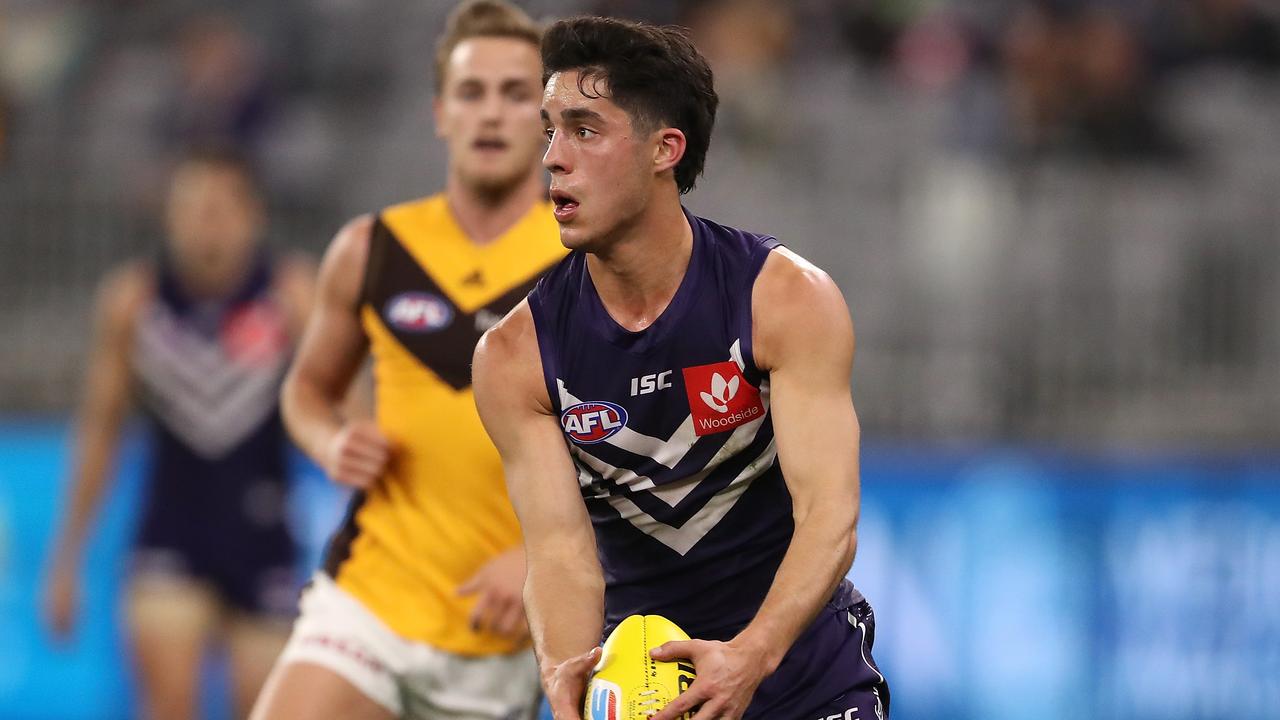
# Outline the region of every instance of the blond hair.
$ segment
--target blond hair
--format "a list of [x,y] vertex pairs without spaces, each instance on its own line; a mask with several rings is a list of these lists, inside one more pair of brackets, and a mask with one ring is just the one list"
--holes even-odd
[[470,39],[482,37],[510,38],[530,42],[536,49],[540,47],[542,28],[523,10],[506,0],[469,0],[457,6],[448,17],[445,28],[437,43],[435,57],[435,72],[434,85],[436,94],[442,92],[447,64],[452,53],[459,44]]

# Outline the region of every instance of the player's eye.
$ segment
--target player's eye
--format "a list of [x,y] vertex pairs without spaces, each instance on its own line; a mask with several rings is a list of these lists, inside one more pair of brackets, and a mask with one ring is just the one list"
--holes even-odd
[[553,140],[554,132],[553,128],[548,127],[544,129],[544,135],[547,141],[550,142]]
[[473,80],[464,80],[457,85],[455,92],[455,96],[459,99],[469,101],[479,99],[484,94],[484,88],[482,84]]
[[579,127],[575,132],[576,136],[580,139],[586,139],[597,134],[592,130],[588,128],[583,127]]

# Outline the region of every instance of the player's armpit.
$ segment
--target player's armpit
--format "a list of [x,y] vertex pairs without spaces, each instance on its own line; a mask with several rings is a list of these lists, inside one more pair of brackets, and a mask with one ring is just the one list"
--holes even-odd
[[524,596],[530,627],[544,676],[566,660],[582,654],[599,643],[603,622],[603,578],[597,557],[593,531],[578,486],[576,475],[542,378],[541,362],[532,317],[524,302],[484,336],[477,347],[473,367],[473,386],[480,417],[502,457],[509,493],[524,532],[527,572]]

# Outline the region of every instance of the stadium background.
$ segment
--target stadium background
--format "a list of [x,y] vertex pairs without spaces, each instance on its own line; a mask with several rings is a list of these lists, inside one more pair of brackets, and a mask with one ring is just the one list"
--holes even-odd
[[[877,654],[894,684],[894,718],[1274,718],[1280,707],[1280,199],[1280,18],[1272,5],[1248,0],[849,0],[539,1],[521,4],[546,17],[591,10],[689,25],[715,67],[723,105],[705,177],[687,205],[714,219],[774,234],[827,269],[846,291],[859,331],[854,393],[864,428],[864,516],[854,577],[878,608]],[[439,187],[444,159],[430,127],[430,55],[449,3],[424,0],[279,0],[272,2],[6,0],[0,13],[0,718],[127,718],[135,714],[113,613],[139,474],[135,441],[89,556],[89,621],[71,646],[52,647],[38,621],[36,590],[64,480],[67,423],[81,383],[93,286],[109,264],[159,247],[157,215],[167,165],[188,142],[232,138],[254,155],[270,193],[272,243],[318,252],[345,217]],[[339,515],[339,496],[301,462],[294,514],[314,550]],[[225,713],[213,662],[210,710]]]

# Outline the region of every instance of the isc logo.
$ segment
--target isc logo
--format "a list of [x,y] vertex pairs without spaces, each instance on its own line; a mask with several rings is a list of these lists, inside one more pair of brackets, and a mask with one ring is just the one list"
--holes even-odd
[[672,371],[665,371],[660,373],[645,375],[631,379],[631,390],[630,394],[633,398],[639,395],[651,394],[657,390],[670,388],[672,385],[670,378]]
[[424,333],[437,331],[447,327],[453,317],[453,310],[445,300],[435,295],[421,292],[405,292],[395,296],[386,304],[385,313],[387,321],[396,328],[405,332]]
[[562,430],[577,444],[592,444],[600,442],[615,434],[625,426],[628,417],[625,409],[613,403],[600,401],[579,403],[564,410],[561,417]]
[[621,712],[621,692],[618,686],[608,681],[596,678],[591,681],[591,693],[587,707],[586,720],[620,720]]

